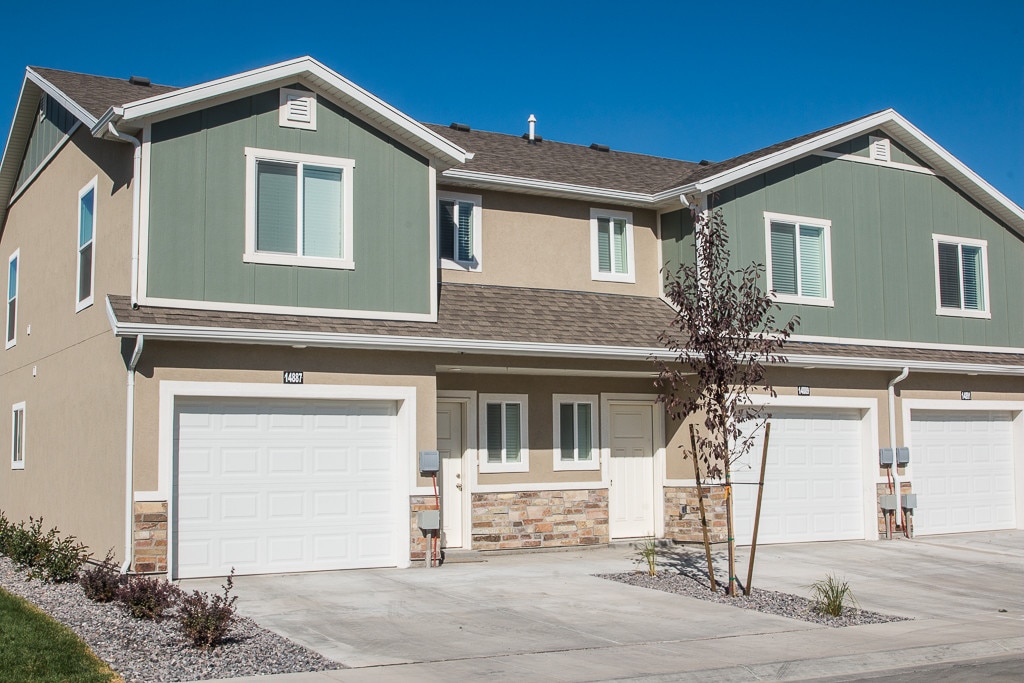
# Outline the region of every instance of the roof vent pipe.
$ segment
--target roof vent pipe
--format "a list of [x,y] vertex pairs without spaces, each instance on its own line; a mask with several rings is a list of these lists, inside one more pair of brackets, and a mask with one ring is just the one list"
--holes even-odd
[[531,144],[535,143],[535,127],[537,119],[532,113],[528,118],[529,130],[529,137],[528,139]]

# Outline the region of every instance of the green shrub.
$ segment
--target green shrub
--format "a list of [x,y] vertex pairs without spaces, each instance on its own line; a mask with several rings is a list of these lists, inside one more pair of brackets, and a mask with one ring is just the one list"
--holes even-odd
[[131,617],[142,619],[159,619],[176,603],[181,594],[181,590],[176,586],[162,579],[137,575],[131,577],[119,588],[117,596],[122,606]]
[[60,537],[60,531],[55,527],[43,532],[43,519],[30,517],[27,526],[24,521],[14,526],[0,511],[0,552],[7,556],[16,564],[29,570],[29,578],[40,578],[50,582],[64,582],[76,579],[81,566],[88,557],[87,547],[79,542],[75,536]]
[[179,603],[177,617],[181,630],[186,639],[196,646],[205,650],[220,643],[230,630],[235,620],[235,604],[237,596],[228,596],[233,586],[234,567],[223,586],[223,595],[211,594],[195,590],[190,594],[182,594]]
[[117,599],[119,590],[126,580],[119,572],[113,561],[113,550],[110,549],[102,562],[82,571],[79,578],[79,583],[88,599],[98,602],[110,602]]
[[842,580],[829,573],[825,578],[810,584],[813,608],[820,613],[836,617],[841,616],[847,602],[854,606],[857,604],[849,584],[846,580]]

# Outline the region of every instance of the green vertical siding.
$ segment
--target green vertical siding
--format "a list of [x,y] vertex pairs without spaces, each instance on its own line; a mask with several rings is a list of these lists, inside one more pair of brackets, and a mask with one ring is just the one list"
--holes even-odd
[[[801,315],[799,334],[919,342],[1004,346],[1024,346],[1024,310],[1019,303],[1024,286],[1024,240],[941,178],[921,173],[812,155],[719,191],[715,199],[729,228],[735,265],[766,261],[765,211],[831,220],[832,275],[834,307],[783,304],[784,313]],[[987,241],[990,320],[937,315],[932,234],[979,238]],[[663,252],[671,267],[681,261],[675,229],[667,214],[662,217]]]
[[693,217],[689,209],[682,208],[673,212],[665,213],[660,216],[660,232],[661,236],[663,277],[674,274],[680,265],[692,265],[695,260],[695,246]]
[[44,113],[42,121],[37,117],[28,141],[25,154],[15,187],[21,187],[38,168],[63,138],[70,132],[77,120],[74,116],[48,95],[44,95],[39,103]]
[[[316,132],[278,126],[278,90],[276,89],[155,124],[152,129],[148,283],[148,296],[216,302],[411,313],[430,312],[430,247],[427,161],[321,97],[318,101]],[[244,263],[245,147],[250,147],[353,159],[353,246],[354,270],[345,270]]]

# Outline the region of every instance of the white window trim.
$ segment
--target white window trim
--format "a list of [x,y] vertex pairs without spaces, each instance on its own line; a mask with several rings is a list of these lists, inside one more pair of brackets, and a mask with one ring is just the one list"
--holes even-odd
[[[17,342],[17,325],[18,315],[20,311],[20,275],[21,271],[20,252],[20,248],[15,250],[8,260],[7,271],[7,286],[4,299],[5,303],[5,349],[9,349],[15,346]],[[10,263],[17,260],[15,275],[14,295],[13,299],[6,296],[10,290]],[[13,322],[10,319],[10,301],[15,300],[15,313]],[[8,341],[6,337],[8,328],[14,331],[13,337]]]
[[[479,454],[478,463],[480,473],[525,472],[529,472],[528,423],[528,394],[479,394],[478,400],[479,420],[478,426],[479,446]],[[488,403],[520,403],[520,435],[521,453],[520,462],[489,463],[487,459],[487,425],[486,410]]]
[[[438,250],[439,257],[442,269],[458,270],[472,272],[482,272],[482,195],[438,191],[435,206],[439,217],[439,204],[441,200],[469,202],[473,203],[473,233],[472,237],[473,251],[473,258],[469,261],[462,261],[457,259],[449,259],[440,257],[440,246]],[[440,223],[439,218],[436,222],[438,226],[438,245],[440,234]],[[457,248],[454,253],[457,257]]]
[[[310,91],[304,90],[285,88],[279,89],[279,126],[293,128],[308,130],[316,130],[317,124],[317,98],[316,93]],[[290,97],[310,100],[310,121],[301,121],[293,120],[288,118],[288,103]]]
[[[600,470],[601,464],[601,450],[599,440],[598,418],[599,410],[599,400],[597,395],[563,394],[553,394],[553,439],[552,443],[553,465],[554,471],[582,470]],[[562,403],[583,404],[589,404],[591,408],[591,459],[587,461],[578,460],[579,454],[575,451],[573,461],[561,460],[561,415],[560,408]],[[578,436],[575,444],[578,445]]]
[[[13,405],[11,414],[12,418],[11,465],[11,470],[23,470],[25,466],[26,446],[27,441],[26,436],[27,415],[26,404],[24,401]],[[21,460],[16,462],[14,459],[15,450],[16,446],[14,425],[16,416],[20,410],[22,415],[21,444]]]
[[[989,276],[989,266],[987,256],[987,240],[938,234],[932,234],[936,305],[936,314],[941,316],[991,319]],[[946,243],[980,247],[982,261],[984,298],[984,309],[978,311],[959,308],[946,308],[941,305],[941,299],[939,265],[939,243]],[[961,261],[958,274],[961,279],[961,302],[963,298],[962,279],[963,275]]]
[[[832,224],[831,220],[770,212],[764,212],[767,287],[770,292],[774,290],[772,275],[771,234],[771,225],[772,221],[807,225],[811,227],[823,227],[825,264],[824,282],[826,289],[826,296],[821,298],[777,293],[772,294],[777,302],[827,307],[834,307],[832,274],[831,231]],[[800,277],[799,247],[797,245],[797,262],[798,292]]]
[[[354,160],[348,159],[246,147],[245,246],[243,261],[253,263],[353,270],[355,266],[353,256],[353,180]],[[265,161],[323,166],[342,169],[343,214],[342,219],[342,240],[344,257],[340,259],[260,252],[256,248],[256,224],[257,184],[256,169],[257,161]],[[298,225],[300,233],[296,247],[301,246],[301,200],[298,207],[300,219]]]
[[[75,284],[76,298],[76,313],[92,305],[94,301],[95,287],[96,237],[98,199],[97,186],[98,178],[94,178],[78,192],[78,201],[76,205],[77,217],[75,222],[76,228],[76,280]],[[84,196],[92,190],[93,196],[91,240],[92,250],[90,281],[90,292],[88,297],[82,299],[80,290],[81,276],[81,254],[83,246],[80,242],[81,228],[81,203]]]
[[[619,282],[632,284],[636,282],[635,263],[634,234],[632,213],[620,211],[591,208],[590,213],[590,236],[592,280],[597,281]],[[598,226],[598,218],[619,219],[625,219],[626,225],[627,273],[601,273],[599,267]],[[614,264],[614,254],[611,260]]]

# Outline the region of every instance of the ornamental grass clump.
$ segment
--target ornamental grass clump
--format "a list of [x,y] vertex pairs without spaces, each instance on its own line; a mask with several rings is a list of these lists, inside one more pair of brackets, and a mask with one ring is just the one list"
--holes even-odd
[[137,575],[131,577],[118,589],[117,598],[124,610],[133,618],[154,620],[162,618],[167,611],[177,603],[181,595],[181,590],[173,584],[159,578]]
[[846,580],[842,580],[831,574],[827,574],[824,579],[816,581],[809,586],[812,595],[811,599],[813,608],[820,613],[835,617],[841,616],[847,601],[853,606],[857,605],[850,586]]
[[226,584],[222,585],[223,595],[205,593],[195,589],[191,594],[181,594],[176,617],[184,637],[195,646],[205,650],[220,644],[228,634],[235,620],[235,603],[238,597],[229,595],[233,585],[234,567],[226,580]]
[[644,539],[639,547],[640,558],[636,564],[646,564],[647,572],[651,577],[657,576],[657,559],[659,550],[656,539],[652,537]]

